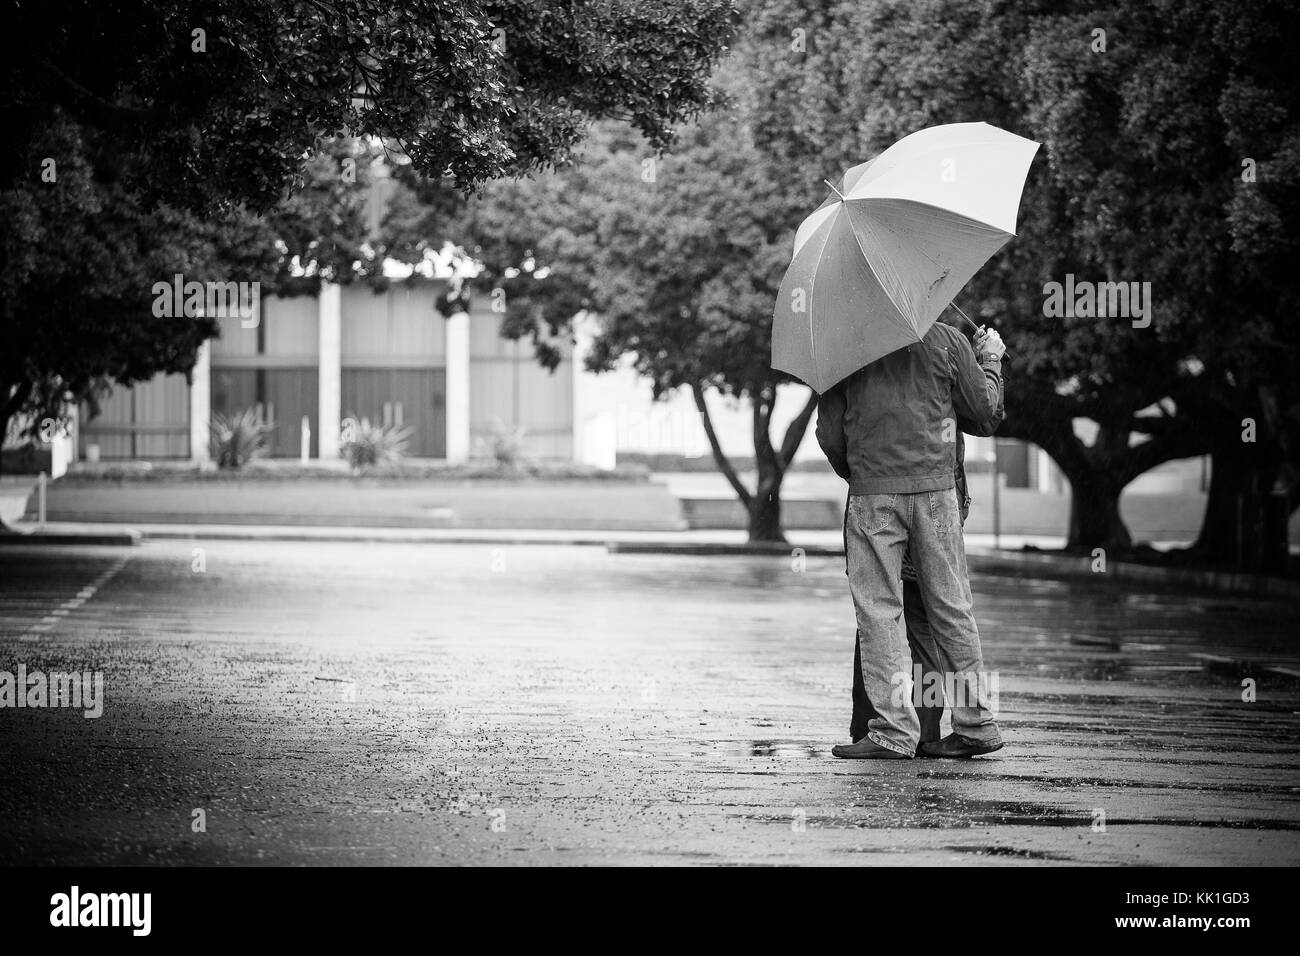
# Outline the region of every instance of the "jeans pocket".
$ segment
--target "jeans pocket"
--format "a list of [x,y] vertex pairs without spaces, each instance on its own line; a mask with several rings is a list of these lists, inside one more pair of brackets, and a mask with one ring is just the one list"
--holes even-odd
[[929,492],[930,517],[933,523],[934,530],[939,534],[945,535],[950,534],[962,525],[962,520],[955,490],[950,489],[945,491],[935,491]]
[[859,531],[867,535],[877,534],[890,523],[897,494],[853,495],[850,500],[850,512]]

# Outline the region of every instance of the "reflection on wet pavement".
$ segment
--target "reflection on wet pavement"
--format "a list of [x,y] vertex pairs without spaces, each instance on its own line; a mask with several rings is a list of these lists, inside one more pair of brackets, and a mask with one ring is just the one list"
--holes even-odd
[[[998,673],[1006,750],[974,761],[835,761],[828,750],[847,738],[853,620],[840,561],[610,554],[596,548],[206,542],[206,573],[193,573],[190,541],[144,545],[95,594],[33,642],[29,629],[121,557],[110,549],[0,555],[0,655],[35,668],[92,664],[106,673],[107,709],[98,722],[55,711],[0,711],[0,858],[87,863],[819,862],[1014,863],[1300,863],[1300,682],[1274,669],[1300,666],[1296,610],[1284,603],[1207,594],[1132,592],[1109,584],[977,577],[973,583],[987,666]],[[188,830],[189,810],[204,805],[213,824],[201,838]]]

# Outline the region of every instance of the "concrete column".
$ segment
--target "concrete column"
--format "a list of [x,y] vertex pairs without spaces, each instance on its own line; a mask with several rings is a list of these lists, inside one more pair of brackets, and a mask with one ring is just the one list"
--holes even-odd
[[191,374],[190,397],[190,438],[191,458],[198,466],[210,462],[211,380],[211,340],[203,341],[198,351],[195,365]]
[[1050,493],[1059,490],[1059,480],[1056,475],[1057,469],[1050,456],[1042,449],[1035,445],[1031,448],[1036,460],[1036,490],[1040,492],[1046,492]]
[[572,395],[571,408],[572,456],[574,461],[580,463],[586,460],[588,441],[585,426],[585,411],[587,400],[587,391],[584,380],[585,360],[590,348],[591,338],[586,329],[583,315],[579,314],[573,318],[572,326],[574,341],[571,355]]
[[446,460],[453,463],[464,462],[469,458],[471,442],[470,413],[470,315],[466,312],[458,312],[447,318],[445,344],[446,364],[445,375],[446,397],[445,405],[446,415]]
[[573,385],[572,426],[573,458],[575,462],[610,470],[615,467],[618,441],[618,422],[610,401],[609,381],[603,381],[586,367],[586,359],[592,346],[593,332],[591,320],[584,312],[573,320],[574,343],[571,364]]
[[76,460],[77,431],[78,423],[78,409],[75,403],[69,403],[65,406],[66,420],[65,427],[58,430],[50,443],[51,460],[50,477],[55,480],[66,473],[70,464]]
[[341,399],[341,286],[331,283],[322,283],[318,304],[318,332],[319,336],[318,361],[318,406],[319,422],[314,423],[317,430],[319,458],[326,461],[338,458],[340,447],[340,432],[342,420]]

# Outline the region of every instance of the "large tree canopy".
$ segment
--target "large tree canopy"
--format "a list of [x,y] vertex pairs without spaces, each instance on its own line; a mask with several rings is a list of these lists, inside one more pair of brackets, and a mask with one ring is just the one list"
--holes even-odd
[[[472,210],[465,233],[487,268],[484,280],[507,291],[511,333],[536,334],[542,345],[580,309],[596,310],[603,318],[595,361],[605,365],[625,349],[659,388],[696,383],[756,396],[759,410],[777,378],[764,371],[771,306],[795,226],[825,195],[824,182],[918,128],[981,119],[1045,143],[1026,188],[1018,235],[958,297],[967,310],[1002,329],[1010,347],[1007,435],[1037,442],[1072,481],[1071,546],[1125,548],[1131,540],[1118,511],[1119,494],[1136,476],[1169,459],[1215,453],[1215,488],[1207,515],[1208,553],[1219,558],[1240,529],[1218,527],[1219,518],[1260,497],[1296,458],[1300,398],[1291,369],[1300,357],[1300,331],[1288,320],[1300,279],[1287,264],[1300,237],[1296,83],[1288,72],[1284,25],[1300,16],[1285,4],[1265,0],[1233,5],[1204,0],[1164,0],[1146,5],[1024,0],[975,5],[960,0],[746,0],[735,50],[719,80],[731,92],[730,109],[703,116],[648,185],[643,176],[650,153],[626,137],[606,137],[585,156],[586,165],[526,183],[500,185]],[[1151,284],[1150,317],[1052,316],[1045,307],[1045,286],[1073,275],[1082,281]],[[1242,443],[1243,420],[1256,422],[1255,443]],[[767,431],[756,428],[756,453],[761,466]],[[1096,427],[1075,433],[1081,419]]]
[[22,179],[33,171],[29,134],[46,123],[52,105],[59,105],[80,121],[113,134],[149,159],[145,174],[158,194],[218,205],[237,198],[264,208],[280,200],[287,184],[302,178],[301,163],[321,138],[343,134],[380,136],[398,146],[426,175],[449,175],[467,186],[552,163],[566,156],[593,117],[625,117],[657,144],[666,143],[672,126],[704,105],[710,69],[727,40],[732,12],[729,0],[590,0],[581,3],[526,0],[80,0],[51,2],[8,3],[3,31],[11,42],[0,69],[9,102],[3,178]]
[[[17,411],[57,416],[63,402],[90,399],[110,379],[125,385],[163,371],[188,371],[199,343],[216,332],[210,319],[159,318],[149,314],[153,284],[178,272],[198,281],[270,281],[279,289],[374,272],[384,252],[367,243],[362,185],[375,143],[419,175],[471,191],[490,179],[563,161],[595,118],[620,117],[662,146],[675,125],[705,106],[713,63],[726,45],[733,13],[729,0],[592,0],[588,2],[393,0],[74,0],[50,3],[14,1],[3,7],[5,135],[0,151],[0,215],[4,220],[0,277],[0,432]],[[345,175],[346,159],[361,167],[355,183]]]
[[[725,68],[715,80],[730,104],[683,130],[671,154],[659,158],[632,128],[612,124],[599,128],[572,167],[533,179],[496,183],[467,207],[458,227],[465,247],[484,270],[474,283],[484,293],[494,291],[506,305],[505,334],[532,336],[544,363],[558,359],[553,340],[566,337],[576,313],[590,313],[596,332],[588,362],[595,369],[610,369],[628,355],[658,395],[683,386],[693,393],[718,465],[748,512],[750,540],[783,541],[780,512],[781,482],[815,408],[815,397],[807,393],[801,410],[781,435],[772,435],[777,386],[783,377],[770,368],[771,312],[790,249],[790,225],[800,214],[799,198],[785,187],[783,172],[755,150],[744,74]],[[723,453],[713,430],[705,396],[708,390],[751,400],[756,480],[747,485]]]
[[[796,189],[817,191],[819,182],[917,129],[939,123],[984,120],[1044,143],[1024,193],[1019,235],[976,277],[958,301],[1003,331],[1009,345],[1007,419],[1001,433],[1039,443],[1067,473],[1074,491],[1069,540],[1078,547],[1129,545],[1118,507],[1119,493],[1135,476],[1166,460],[1215,451],[1216,486],[1246,460],[1270,461],[1272,474],[1298,406],[1293,377],[1281,372],[1300,358],[1295,324],[1286,320],[1300,277],[1282,264],[1300,239],[1296,137],[1299,87],[1288,70],[1288,41],[1300,15],[1293,5],[1267,0],[1235,4],[1201,0],[1161,0],[1148,4],[1007,0],[999,3],[790,0],[753,0],[737,55],[747,63],[759,106],[758,149],[784,159]],[[1127,318],[1056,317],[1044,311],[1044,285],[1070,275],[1093,282],[1150,282],[1154,305],[1150,325],[1136,328]],[[1240,439],[1243,418],[1260,420],[1260,441],[1246,448]],[[1235,489],[1212,499],[1207,527],[1224,500],[1235,505]],[[1090,441],[1074,433],[1078,418],[1097,425]],[[1254,177],[1242,181],[1246,159]]]

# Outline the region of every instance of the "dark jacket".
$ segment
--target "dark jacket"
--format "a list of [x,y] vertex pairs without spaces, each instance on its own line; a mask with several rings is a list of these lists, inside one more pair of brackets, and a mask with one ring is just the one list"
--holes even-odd
[[816,436],[835,472],[850,482],[850,494],[914,493],[954,488],[959,432],[990,437],[1005,416],[1000,361],[984,355],[978,362],[971,345],[960,332],[939,322],[928,331],[921,342],[892,353],[868,365],[820,396]]

